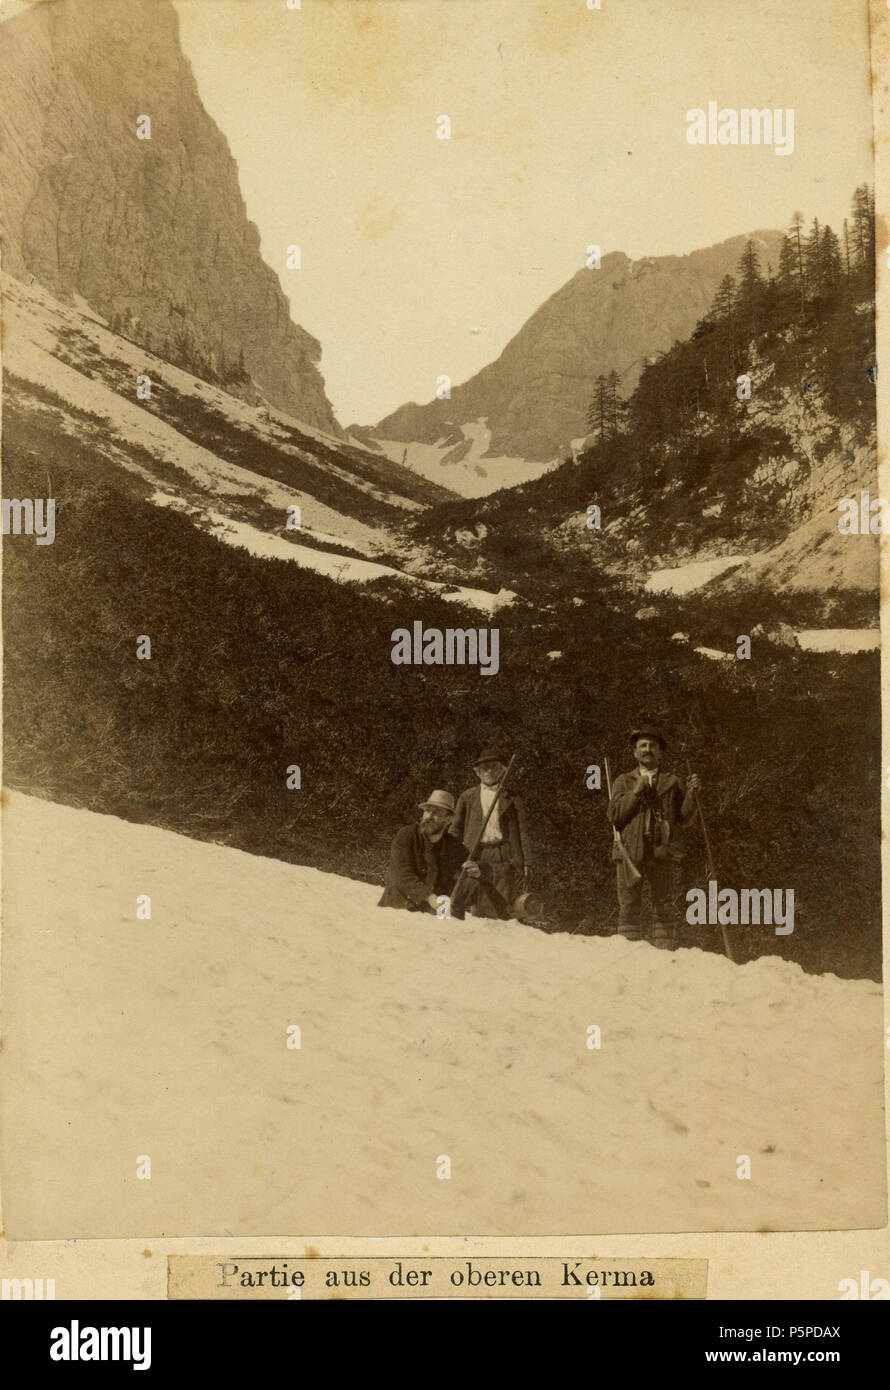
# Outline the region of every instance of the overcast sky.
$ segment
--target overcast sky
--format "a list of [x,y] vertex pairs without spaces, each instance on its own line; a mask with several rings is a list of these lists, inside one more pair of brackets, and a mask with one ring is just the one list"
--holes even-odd
[[[222,128],[236,158],[249,215],[258,224],[264,256],[279,274],[295,319],[321,340],[327,391],[342,422],[371,422],[408,399],[429,400],[441,372],[459,382],[495,357],[534,309],[582,266],[589,242],[636,257],[688,251],[758,227],[784,226],[795,208],[840,227],[854,184],[872,178],[867,0],[605,0],[600,11],[586,9],[586,0],[302,0],[301,10],[288,10],[284,0],[176,0],[183,42],[206,107]],[[764,147],[695,147],[686,142],[686,112],[714,100],[724,107],[794,107],[796,151],[785,158]],[[285,269],[286,247],[295,242],[302,247],[302,270]],[[436,139],[436,117],[451,116],[452,140]]]

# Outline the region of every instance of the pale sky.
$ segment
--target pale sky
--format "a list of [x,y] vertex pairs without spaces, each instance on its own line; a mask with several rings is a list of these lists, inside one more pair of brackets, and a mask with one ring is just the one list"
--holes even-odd
[[[183,43],[206,107],[222,129],[237,160],[248,214],[258,225],[264,257],[279,275],[295,319],[320,339],[327,392],[342,423],[371,423],[407,400],[430,400],[442,372],[457,384],[494,358],[532,312],[581,267],[589,242],[636,257],[689,251],[756,228],[785,226],[796,208],[840,228],[854,185],[872,177],[867,0],[601,0],[601,10],[588,11],[585,0],[304,0],[297,11],[281,0],[176,0]],[[685,113],[714,99],[723,107],[795,108],[795,152],[781,157],[770,147],[689,146]],[[285,268],[286,247],[301,245],[302,269]],[[451,117],[452,140],[436,139],[436,119]]]

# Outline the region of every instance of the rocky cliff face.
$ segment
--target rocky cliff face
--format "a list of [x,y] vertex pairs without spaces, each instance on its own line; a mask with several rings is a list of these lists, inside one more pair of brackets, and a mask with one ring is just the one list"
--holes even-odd
[[[586,418],[597,375],[615,370],[621,374],[623,395],[631,394],[646,358],[689,336],[709,308],[723,275],[735,272],[747,238],[740,236],[690,255],[649,258],[635,262],[619,251],[605,255],[599,270],[582,269],[531,316],[496,361],[453,390],[451,400],[405,405],[379,423],[374,432],[380,438],[434,442],[462,424],[485,417],[492,436],[488,453],[537,460],[552,458],[567,440],[587,434]],[[780,232],[753,232],[763,268],[777,268]]]
[[[321,346],[292,320],[277,277],[261,258],[257,228],[247,218],[235,163],[224,137],[203,107],[189,63],[180,49],[177,17],[171,0],[55,0],[0,24],[0,187],[0,236],[4,270],[27,281],[31,276],[64,300],[78,294],[103,317],[134,340],[200,374],[215,376],[239,394],[264,398],[317,427],[340,434],[317,367]],[[151,117],[151,139],[137,139],[137,117]]]

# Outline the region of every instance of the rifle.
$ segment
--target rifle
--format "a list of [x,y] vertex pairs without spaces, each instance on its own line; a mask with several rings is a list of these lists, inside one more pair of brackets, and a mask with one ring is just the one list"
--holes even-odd
[[[497,785],[492,803],[483,821],[481,828],[468,856],[468,860],[474,860],[479,849],[486,828],[503,790],[505,784],[517,755],[513,754],[500,780]],[[451,894],[452,905],[456,902],[459,892],[467,876],[465,868],[462,868]]]
[[[634,863],[621,837],[619,830],[613,824],[613,843],[618,848],[621,860],[624,865],[628,882],[632,885],[641,881],[642,874]],[[610,803],[612,799],[612,782],[608,756],[604,760],[607,783],[607,787]]]

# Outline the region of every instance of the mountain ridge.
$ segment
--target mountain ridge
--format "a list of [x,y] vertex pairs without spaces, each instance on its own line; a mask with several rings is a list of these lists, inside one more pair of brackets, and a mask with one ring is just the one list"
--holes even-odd
[[[747,241],[753,238],[765,260],[776,266],[782,233],[763,229],[680,255],[631,259],[623,251],[608,252],[598,271],[581,268],[528,318],[495,359],[452,390],[451,398],[419,404],[410,401],[378,422],[370,432],[377,438],[432,443],[469,422],[484,417],[491,432],[489,453],[538,461],[553,458],[567,440],[587,434],[586,415],[597,375],[616,369],[622,377],[622,388],[629,394],[646,360],[688,336],[706,313],[722,276],[734,271]],[[617,290],[625,302],[619,312],[612,296]]]

